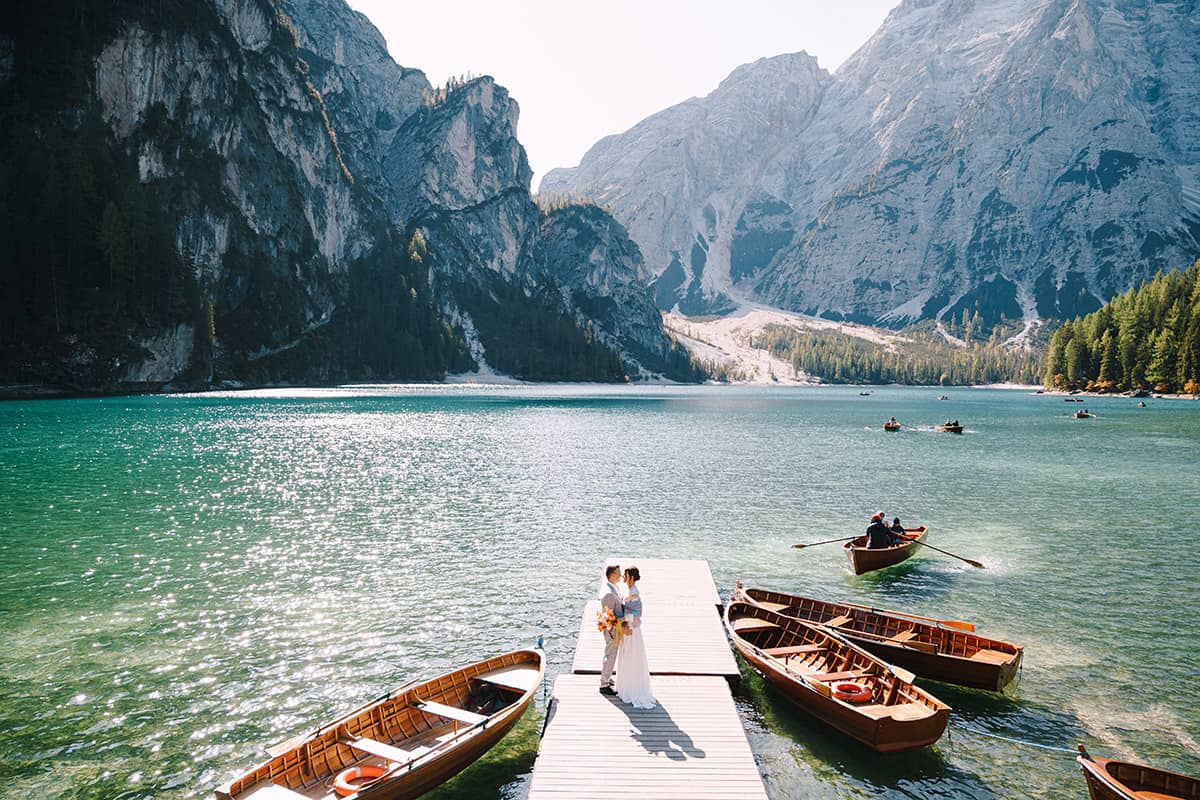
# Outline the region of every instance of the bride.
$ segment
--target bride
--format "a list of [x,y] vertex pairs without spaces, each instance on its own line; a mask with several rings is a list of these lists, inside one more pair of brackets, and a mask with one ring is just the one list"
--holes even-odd
[[628,567],[624,573],[624,581],[627,587],[624,603],[624,618],[629,628],[625,634],[617,655],[614,687],[621,700],[638,708],[653,708],[657,703],[652,693],[645,645],[641,628],[643,605],[637,582],[641,577],[637,567]]

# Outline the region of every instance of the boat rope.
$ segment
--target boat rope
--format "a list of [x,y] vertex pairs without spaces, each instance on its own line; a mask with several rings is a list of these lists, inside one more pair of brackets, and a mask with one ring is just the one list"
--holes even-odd
[[1072,755],[1078,755],[1078,750],[1074,748],[1068,748],[1051,745],[1046,745],[1005,736],[985,731],[965,725],[961,723],[952,723],[951,727],[960,730],[986,737],[1045,750],[1057,752],[1068,753]]

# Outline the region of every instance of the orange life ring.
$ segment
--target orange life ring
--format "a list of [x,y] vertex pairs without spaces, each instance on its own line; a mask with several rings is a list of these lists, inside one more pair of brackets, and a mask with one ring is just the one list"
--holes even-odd
[[861,684],[851,682],[837,683],[832,694],[837,699],[852,703],[863,703],[868,701],[872,698],[873,692],[869,687]]
[[373,781],[383,776],[387,771],[384,767],[368,765],[350,767],[338,774],[335,779],[334,788],[338,795],[344,797],[352,795],[361,790],[365,786],[357,785],[359,781],[366,782]]

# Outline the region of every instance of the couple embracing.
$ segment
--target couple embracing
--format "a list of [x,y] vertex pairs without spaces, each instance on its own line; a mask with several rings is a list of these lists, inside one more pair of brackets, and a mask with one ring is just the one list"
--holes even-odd
[[622,573],[618,565],[606,567],[605,580],[600,589],[601,612],[598,627],[603,632],[605,648],[600,683],[600,693],[608,695],[616,695],[624,702],[638,708],[651,708],[657,705],[652,693],[645,645],[641,628],[643,605],[637,582],[641,577],[637,567],[629,567]]

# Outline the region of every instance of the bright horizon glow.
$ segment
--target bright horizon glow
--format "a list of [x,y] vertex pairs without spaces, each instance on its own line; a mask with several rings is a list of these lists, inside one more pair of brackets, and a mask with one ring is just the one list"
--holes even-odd
[[805,50],[831,73],[873,34],[897,0],[846,0],[835,4],[806,0],[745,0],[735,6],[714,0],[640,2],[617,0],[594,6],[556,0],[525,0],[512,4],[466,0],[447,7],[432,3],[400,4],[386,0],[348,0],[353,8],[366,14],[386,38],[390,54],[402,66],[423,70],[432,84],[443,85],[449,77],[467,74],[493,76],[520,104],[519,136],[535,173],[533,190],[549,168],[575,166],[587,150],[602,137],[623,131],[650,115],[692,97],[708,95],[735,67],[765,57]]

